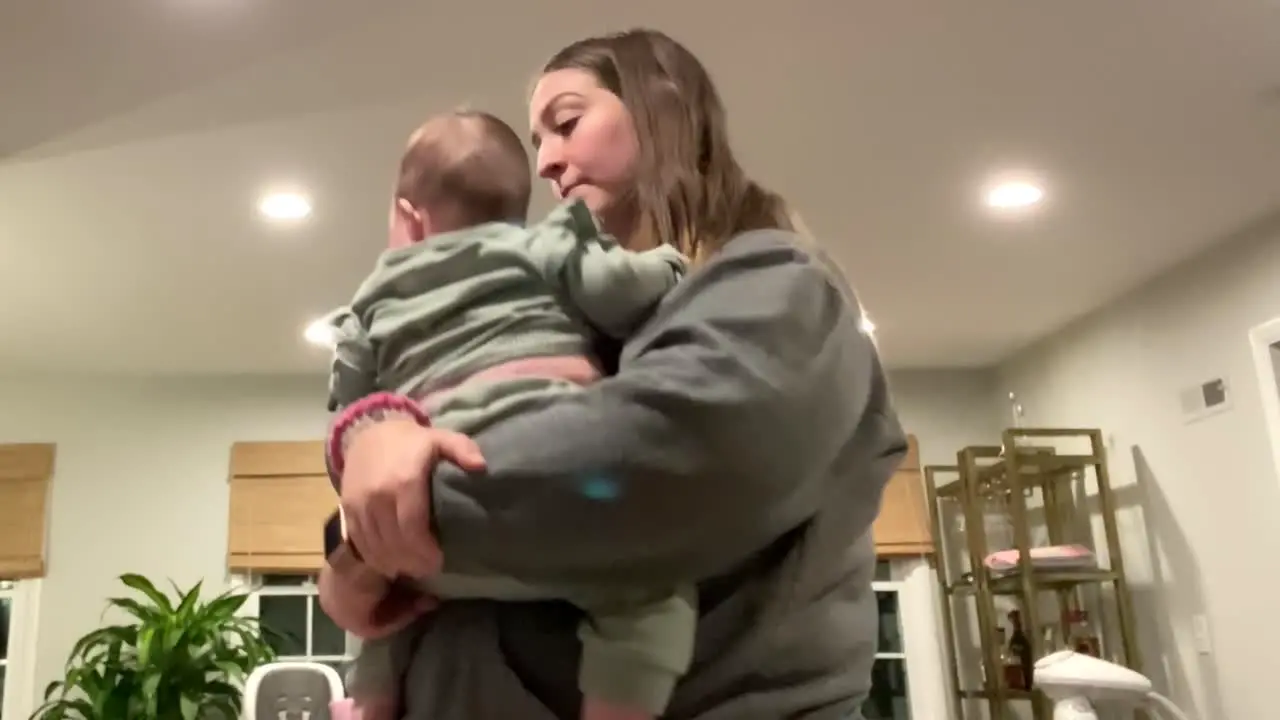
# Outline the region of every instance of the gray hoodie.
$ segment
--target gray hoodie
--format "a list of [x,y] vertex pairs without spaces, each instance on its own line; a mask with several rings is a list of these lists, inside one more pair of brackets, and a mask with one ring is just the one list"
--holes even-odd
[[[855,717],[868,690],[877,632],[872,579],[875,557],[869,534],[884,485],[907,450],[874,344],[860,329],[861,312],[852,293],[829,264],[782,231],[754,231],[741,235],[672,291],[622,351],[617,375],[541,408],[500,422],[477,435],[489,469],[471,477],[446,464],[433,477],[433,524],[449,568],[481,567],[534,582],[671,584],[700,578],[701,619],[694,665],[677,690],[666,718],[673,720],[820,720]],[[578,717],[576,611],[563,603],[450,602],[402,636],[412,658],[405,686],[406,720],[572,720]]]

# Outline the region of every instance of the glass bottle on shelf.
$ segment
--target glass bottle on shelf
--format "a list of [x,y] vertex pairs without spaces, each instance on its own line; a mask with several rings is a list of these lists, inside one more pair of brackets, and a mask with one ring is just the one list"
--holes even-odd
[[993,551],[1007,550],[1013,548],[1015,543],[1007,490],[993,493],[984,498],[982,502],[983,531],[987,538],[989,549]]
[[1000,681],[1007,689],[1019,689],[1021,670],[1011,653],[1008,644],[1008,636],[1006,628],[998,626],[996,634],[996,642],[999,649],[999,673]]
[[1068,630],[1067,644],[1070,649],[1078,653],[1101,657],[1100,639],[1092,630],[1087,612],[1079,609],[1064,610],[1064,623]]
[[1031,673],[1033,665],[1032,651],[1030,643],[1023,628],[1021,612],[1015,608],[1007,614],[1012,629],[1008,645],[1008,653],[1013,664],[1005,666],[1006,682],[1011,689],[1024,690],[1029,690],[1032,683]]
[[1058,625],[1054,623],[1045,623],[1041,625],[1041,637],[1044,654],[1049,654],[1066,648],[1060,638],[1059,629]]

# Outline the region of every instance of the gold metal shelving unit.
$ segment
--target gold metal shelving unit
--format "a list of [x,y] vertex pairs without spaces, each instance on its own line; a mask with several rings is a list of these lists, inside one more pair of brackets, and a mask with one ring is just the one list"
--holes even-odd
[[[1009,428],[1003,434],[1001,446],[968,446],[957,453],[957,465],[924,468],[933,532],[939,544],[935,569],[940,592],[945,601],[944,622],[957,718],[984,717],[964,714],[971,700],[986,700],[989,720],[1015,720],[1011,701],[1031,702],[1035,720],[1049,720],[1053,711],[1040,693],[1006,687],[997,639],[996,595],[1010,598],[1020,610],[1034,659],[1051,652],[1041,634],[1041,607],[1046,595],[1056,596],[1058,609],[1080,609],[1083,590],[1098,587],[1097,603],[1108,605],[1114,624],[1097,617],[1103,656],[1140,671],[1133,604],[1126,580],[1116,520],[1116,504],[1107,468],[1104,438],[1098,429]],[[1078,542],[1091,548],[1109,567],[1032,571],[1029,565],[1034,515],[1044,544],[1055,545]],[[964,663],[956,634],[962,618],[971,622],[976,614],[976,642],[983,670],[979,689],[967,688],[961,672]],[[1012,538],[1004,547],[990,547],[986,520],[993,503],[1008,519]],[[1020,564],[1013,570],[993,578],[982,562],[993,550],[1018,549]],[[964,518],[958,541],[945,531],[943,519],[948,510]],[[1095,486],[1096,515],[1085,507],[1089,477]],[[1058,445],[1087,445],[1088,451],[1078,454],[1058,453]],[[1091,528],[1094,517],[1101,521],[1104,547],[1100,547]],[[1057,631],[1065,638],[1069,630],[1059,618]],[[954,565],[953,557],[959,557],[960,573]]]

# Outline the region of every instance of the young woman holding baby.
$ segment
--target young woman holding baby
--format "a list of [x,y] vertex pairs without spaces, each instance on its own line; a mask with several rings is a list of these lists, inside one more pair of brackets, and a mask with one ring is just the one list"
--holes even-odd
[[425,599],[396,592],[386,577],[427,575],[457,563],[548,582],[667,584],[698,581],[700,613],[695,656],[664,717],[674,720],[832,720],[857,717],[870,683],[877,624],[871,582],[875,560],[870,534],[883,486],[906,450],[873,341],[859,330],[861,311],[842,278],[800,232],[785,201],[746,177],[729,146],[724,107],[702,64],[682,46],[657,31],[640,30],[579,41],[548,61],[531,95],[529,116],[539,172],[559,197],[583,199],[609,233],[633,250],[671,243],[693,260],[693,269],[622,349],[615,375],[538,409],[503,421],[471,439],[424,426],[392,406],[372,408],[363,422],[344,424],[342,502],[367,572],[327,567],[321,577],[322,602],[337,623],[363,637],[400,631],[417,633],[402,706],[407,720],[570,720],[578,714],[576,613],[568,604],[456,601],[422,615]]

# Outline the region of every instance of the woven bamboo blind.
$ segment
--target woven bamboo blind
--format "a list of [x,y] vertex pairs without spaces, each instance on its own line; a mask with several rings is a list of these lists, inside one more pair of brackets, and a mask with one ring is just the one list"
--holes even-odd
[[338,503],[325,469],[323,443],[318,442],[244,442],[234,444],[231,451],[228,551],[228,568],[235,572],[317,572],[323,564],[323,525]]
[[54,469],[55,448],[54,444],[0,444],[0,579],[23,579],[41,577],[45,572],[46,528],[50,485]]
[[909,447],[908,453],[886,486],[883,494],[880,512],[873,526],[873,533],[878,557],[917,556],[934,553],[934,545],[916,436],[910,435],[908,439]]

